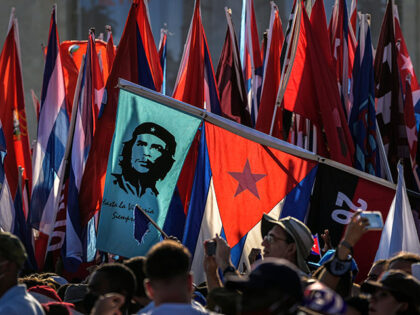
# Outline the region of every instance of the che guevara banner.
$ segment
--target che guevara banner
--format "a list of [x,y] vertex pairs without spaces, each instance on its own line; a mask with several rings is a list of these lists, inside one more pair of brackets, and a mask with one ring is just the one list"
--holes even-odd
[[163,226],[176,183],[185,158],[191,143],[201,122],[201,119],[122,89],[120,89],[115,130],[108,160],[106,179],[98,229],[97,249],[127,257],[144,255],[152,245],[160,240],[160,234],[140,213],[136,213],[135,207],[138,203],[159,226]]

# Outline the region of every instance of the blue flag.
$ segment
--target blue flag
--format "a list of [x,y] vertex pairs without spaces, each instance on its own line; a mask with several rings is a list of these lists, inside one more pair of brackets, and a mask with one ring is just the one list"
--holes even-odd
[[114,136],[109,157],[98,232],[97,248],[101,250],[127,257],[145,254],[152,245],[159,241],[160,233],[139,213],[134,214],[136,204],[140,205],[159,226],[163,227],[176,183],[187,153],[201,120],[188,114],[123,90],[120,91]]

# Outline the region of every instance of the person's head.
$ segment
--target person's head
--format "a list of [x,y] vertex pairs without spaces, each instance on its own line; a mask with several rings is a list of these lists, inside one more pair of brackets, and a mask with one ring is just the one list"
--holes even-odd
[[248,314],[263,312],[270,314],[285,314],[292,313],[303,300],[303,292],[298,269],[295,265],[284,259],[272,258],[268,258],[264,260],[257,262],[249,275],[244,277],[234,276],[228,277],[225,285],[227,289],[239,290],[242,294],[241,311]]
[[309,273],[309,269],[305,260],[309,255],[314,242],[312,235],[308,227],[303,223],[297,219],[290,216],[279,220],[274,219],[264,213],[262,220],[261,227],[261,234],[263,238],[262,246],[264,247],[263,253],[265,257],[283,258],[297,265],[304,272]]
[[387,264],[387,260],[385,259],[381,259],[374,262],[367,276],[367,281],[369,280],[374,281],[378,280],[380,276],[385,269]]
[[4,292],[4,290],[16,284],[19,271],[23,268],[25,261],[27,257],[26,251],[23,245],[19,239],[14,235],[10,233],[6,232],[0,232],[0,284],[3,284],[4,288],[0,293],[0,297]]
[[85,307],[89,313],[98,297],[107,293],[119,293],[125,297],[124,309],[128,306],[130,301],[134,294],[136,289],[136,281],[135,276],[132,271],[121,263],[108,263],[102,265],[91,274],[88,281],[88,291],[84,299]]
[[146,258],[142,256],[137,256],[139,257],[134,257],[124,261],[123,264],[126,266],[135,274],[137,287],[135,294],[133,298],[139,306],[139,307],[143,307],[147,305],[150,301],[150,300],[145,291],[144,285],[144,281],[146,277],[144,271],[144,266]]
[[190,269],[191,255],[186,247],[175,241],[169,240],[165,240],[151,247],[146,257],[146,261],[144,266],[144,270],[146,277],[145,282],[145,286],[147,294],[155,303],[155,305],[159,305],[163,303],[190,303],[193,290],[193,281]]
[[128,180],[136,182],[140,181],[149,181],[154,184],[156,181],[164,178],[171,168],[174,162],[174,157],[176,148],[176,144],[174,136],[164,128],[151,122],[139,124],[133,132],[132,137],[129,141],[124,143],[122,151],[122,159],[120,163],[124,177]]
[[396,270],[391,270],[383,273],[378,281],[367,281],[362,284],[362,292],[366,292],[371,294],[371,297],[369,301],[369,314],[381,314],[385,315],[390,314],[420,314],[419,309],[420,311],[420,282],[410,275],[402,271]]
[[420,255],[408,252],[399,252],[388,260],[388,263],[385,270],[400,270],[404,271],[409,274],[413,273],[412,272],[411,269],[411,265],[415,263],[419,263],[420,261]]

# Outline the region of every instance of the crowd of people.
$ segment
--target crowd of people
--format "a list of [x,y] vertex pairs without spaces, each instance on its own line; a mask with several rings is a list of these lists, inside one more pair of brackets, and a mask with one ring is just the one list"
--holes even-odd
[[305,224],[291,216],[277,220],[267,215],[263,216],[261,223],[262,248],[252,250],[249,259],[252,267],[249,273],[240,273],[231,262],[230,248],[224,239],[217,235],[203,244],[207,250],[202,262],[207,281],[197,284],[191,271],[191,253],[177,239],[166,239],[154,245],[145,257],[134,257],[121,262],[105,263],[96,267],[87,278],[79,283],[71,283],[61,275],[53,273],[43,273],[20,275],[27,257],[24,247],[18,238],[10,233],[0,231],[0,314],[204,314],[373,314],[420,314],[420,281],[412,275],[412,269],[419,266],[420,256],[413,253],[400,252],[389,259],[374,262],[365,280],[360,283],[354,283],[358,270],[357,263],[352,256],[353,248],[367,230],[368,220],[356,214],[348,225],[337,248],[329,248],[317,264],[309,264],[307,260],[314,242],[311,232]]

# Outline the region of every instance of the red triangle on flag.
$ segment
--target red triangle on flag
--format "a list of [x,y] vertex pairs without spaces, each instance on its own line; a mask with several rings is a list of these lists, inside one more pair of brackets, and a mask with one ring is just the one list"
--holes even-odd
[[262,215],[269,212],[300,182],[304,179],[317,163],[313,161],[303,159],[249,140],[206,122],[206,138],[216,198],[226,238],[230,246],[237,244],[242,237],[261,220]]

